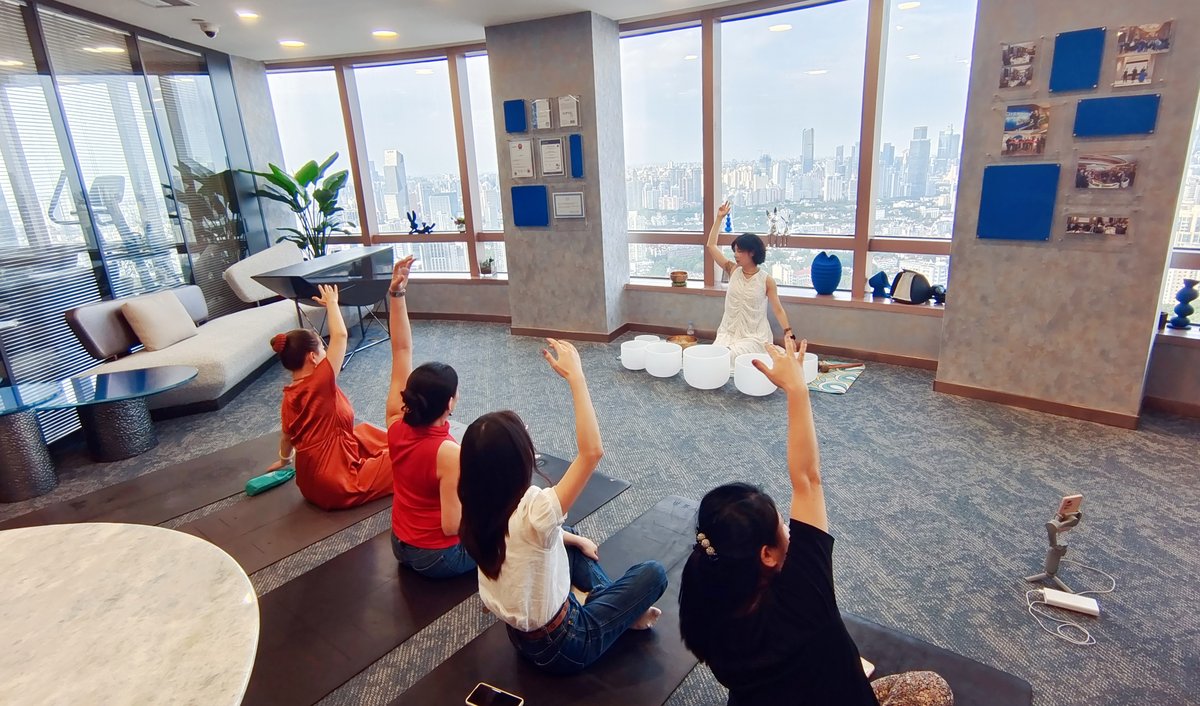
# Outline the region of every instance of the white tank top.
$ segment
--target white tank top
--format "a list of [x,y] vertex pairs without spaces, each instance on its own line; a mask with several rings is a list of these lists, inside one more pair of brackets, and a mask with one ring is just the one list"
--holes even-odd
[[767,304],[766,287],[768,275],[761,266],[754,275],[746,275],[743,269],[739,267],[732,272],[726,295],[724,313],[717,335],[716,344],[725,345],[741,339],[751,339],[763,342],[772,341],[772,335],[767,316]]

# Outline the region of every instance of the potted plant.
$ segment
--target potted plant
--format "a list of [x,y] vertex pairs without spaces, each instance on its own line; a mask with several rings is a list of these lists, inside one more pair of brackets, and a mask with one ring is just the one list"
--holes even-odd
[[326,172],[339,156],[336,151],[319,165],[314,161],[307,162],[292,175],[273,164],[268,164],[269,172],[244,171],[267,180],[267,187],[256,191],[256,196],[277,201],[284,204],[295,213],[300,223],[300,228],[282,227],[277,229],[288,233],[279,237],[275,242],[289,241],[305,252],[309,259],[325,255],[330,233],[349,233],[348,226],[356,225],[345,220],[343,208],[338,205],[341,192],[348,182],[348,171],[342,170],[325,177]]
[[493,274],[494,262],[494,258],[489,257],[479,262],[480,273],[483,275],[489,275]]
[[459,216],[454,219],[455,224],[459,232],[465,232],[466,228],[466,221],[465,216]]

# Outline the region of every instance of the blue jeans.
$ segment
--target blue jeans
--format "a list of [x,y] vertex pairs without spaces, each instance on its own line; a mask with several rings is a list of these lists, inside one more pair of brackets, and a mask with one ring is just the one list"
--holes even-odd
[[649,561],[633,566],[617,581],[612,581],[597,562],[585,556],[577,548],[569,547],[568,552],[572,585],[589,593],[586,604],[581,605],[573,594],[568,594],[568,613],[562,623],[548,635],[532,640],[524,638],[521,632],[508,626],[509,637],[520,655],[542,670],[557,674],[577,673],[596,661],[608,648],[662,596],[667,586],[666,572],[658,561]]
[[439,579],[455,577],[476,570],[476,564],[460,543],[444,549],[425,549],[406,544],[392,534],[391,539],[393,553],[399,562],[427,578]]

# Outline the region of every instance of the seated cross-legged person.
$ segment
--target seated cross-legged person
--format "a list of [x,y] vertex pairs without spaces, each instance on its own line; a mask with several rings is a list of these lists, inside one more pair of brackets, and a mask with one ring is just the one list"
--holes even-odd
[[[686,646],[711,669],[718,680],[729,689],[728,706],[761,705],[860,706],[950,706],[954,700],[946,681],[933,672],[911,672],[868,681],[857,647],[843,624],[835,596],[832,571],[833,538],[827,532],[827,516],[819,467],[819,455],[809,398],[794,339],[786,338],[786,353],[768,345],[773,368],[754,361],[757,368],[788,394],[787,457],[792,490],[789,525],[784,524],[773,500],[759,489],[746,483],[733,483],[713,489],[702,499],[697,518],[697,542],[686,564],[680,586],[681,632]],[[800,359],[807,343],[799,343]]]
[[[535,457],[533,445],[521,420],[514,411],[491,412],[474,421],[463,436],[459,490],[463,510],[461,528],[462,541],[479,566],[479,589],[483,605],[507,625],[509,636],[520,655],[537,667],[551,673],[566,674],[578,672],[597,660],[627,629],[650,629],[662,612],[652,604],[664,593],[668,581],[662,565],[652,560],[632,567],[614,583],[599,566],[596,544],[563,529],[564,518],[581,493],[603,455],[599,429],[576,349],[567,342],[548,340],[558,357],[542,351],[553,370],[569,382],[574,402],[578,454],[556,486],[540,489],[531,485]],[[590,594],[582,605],[571,591],[572,585]]]
[[392,351],[392,374],[386,410],[394,492],[392,511],[392,547],[398,561],[428,578],[448,578],[474,571],[475,563],[463,548],[457,537],[461,507],[457,493],[459,470],[459,446],[450,435],[449,419],[456,403],[458,379],[455,370],[449,365],[433,362],[412,369],[412,335],[404,296],[413,257],[397,262],[389,289],[390,301],[389,319]]
[[313,300],[325,307],[329,326],[329,346],[325,346],[317,334],[306,328],[275,335],[270,343],[285,368],[292,372],[292,383],[284,387],[281,408],[282,427],[278,462],[269,467],[268,471],[278,470],[294,461],[297,487],[308,501],[326,510],[354,507],[390,495],[392,487],[385,430],[367,423],[355,425],[354,409],[336,381],[347,350],[348,332],[339,307],[337,286],[319,285],[319,296]]

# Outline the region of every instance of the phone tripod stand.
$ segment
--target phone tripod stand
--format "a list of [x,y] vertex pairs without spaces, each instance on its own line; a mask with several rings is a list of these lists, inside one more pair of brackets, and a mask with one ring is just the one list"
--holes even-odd
[[1037,582],[1049,579],[1061,590],[1068,593],[1074,593],[1057,575],[1060,563],[1067,551],[1067,545],[1065,541],[1060,544],[1058,540],[1059,534],[1064,533],[1079,523],[1082,517],[1081,511],[1064,516],[1058,516],[1046,523],[1049,547],[1046,553],[1043,572],[1038,574],[1026,577],[1026,581]]

